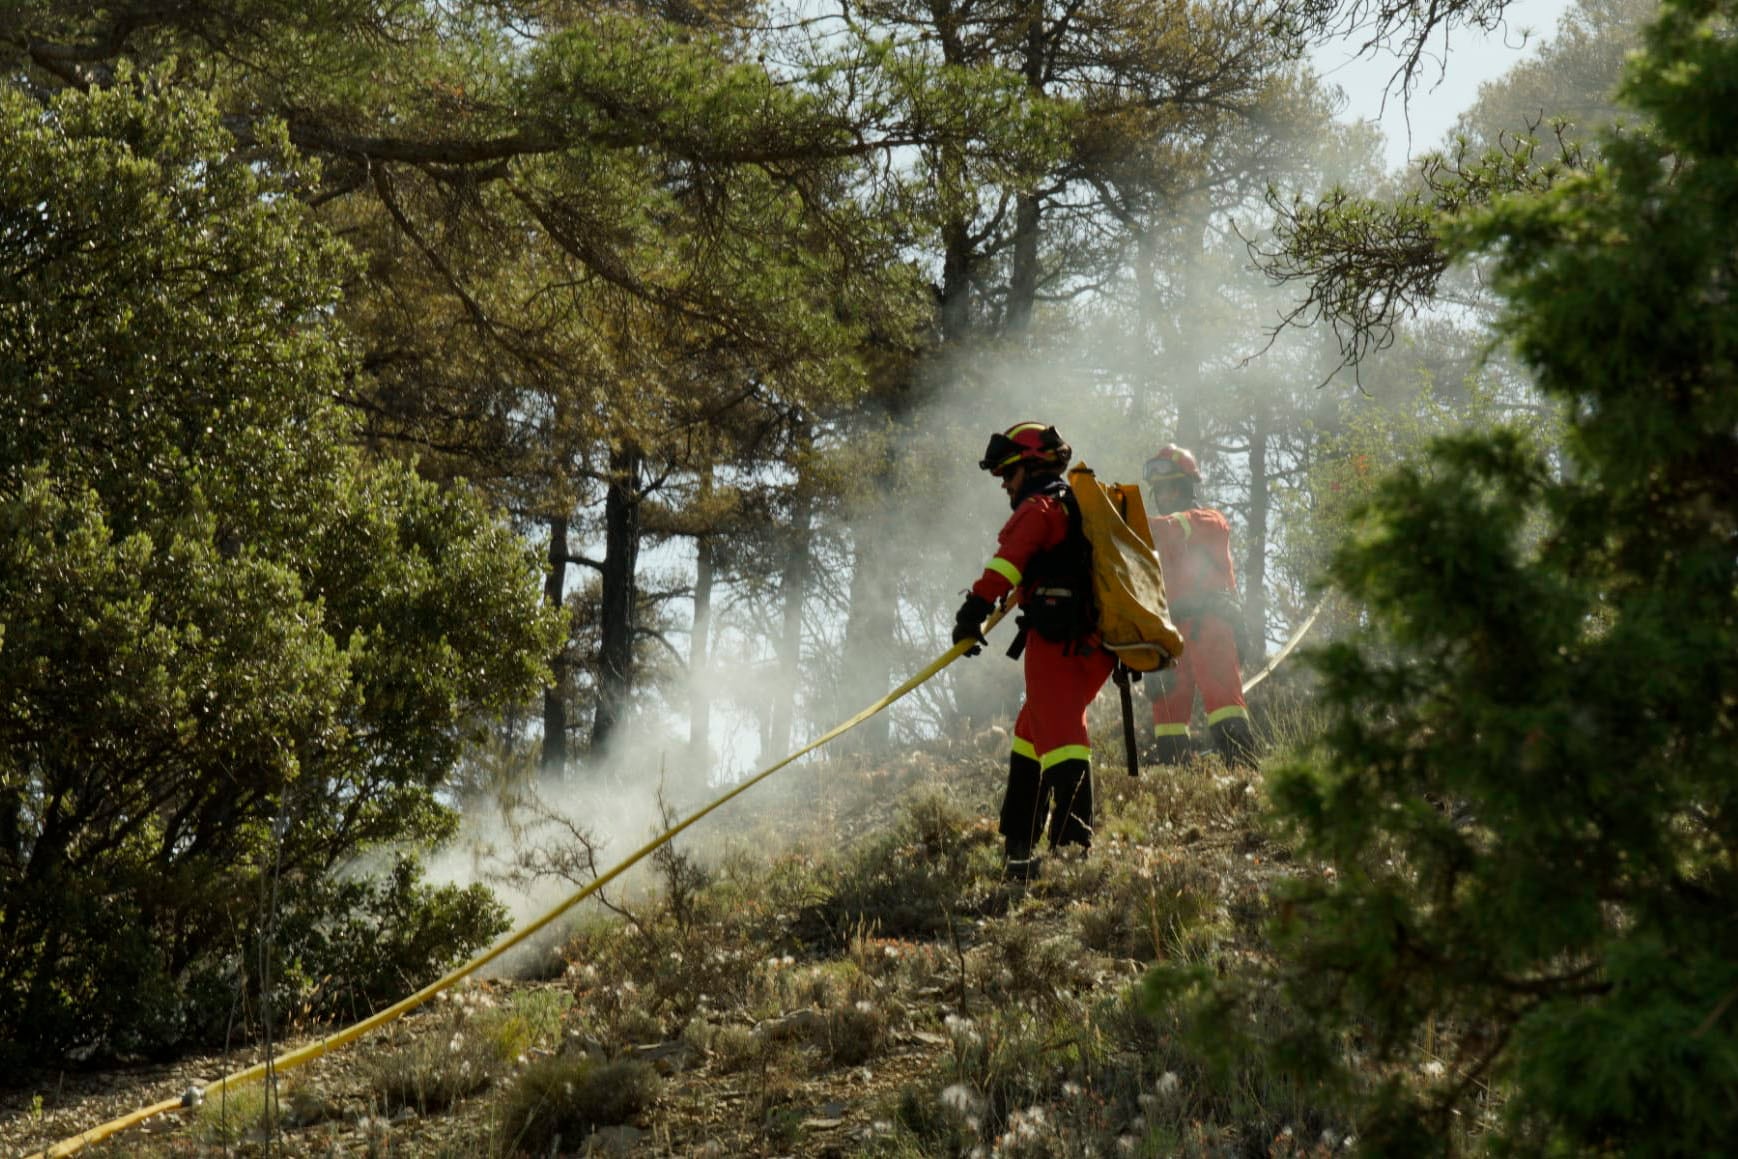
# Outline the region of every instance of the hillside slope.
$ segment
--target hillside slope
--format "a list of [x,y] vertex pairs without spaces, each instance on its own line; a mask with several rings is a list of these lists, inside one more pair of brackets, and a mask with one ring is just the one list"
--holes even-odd
[[[659,855],[653,880],[579,915],[543,978],[499,978],[471,985],[350,1047],[283,1076],[275,1128],[269,1129],[258,1087],[140,1126],[87,1153],[125,1155],[894,1155],[1327,1154],[1342,1143],[1335,1124],[1284,1084],[1260,1074],[1210,1075],[1139,1002],[1141,975],[1155,960],[1220,960],[1259,953],[1264,880],[1288,866],[1255,829],[1256,790],[1208,757],[1182,770],[1147,769],[1140,779],[1101,770],[1099,838],[1089,858],[1049,860],[1035,883],[1002,882],[994,814],[1001,778],[993,741],[909,755],[895,769],[833,770],[829,800],[808,810],[787,791],[781,804]],[[18,1155],[256,1061],[257,1050],[78,1077],[0,1095],[0,1145]]]

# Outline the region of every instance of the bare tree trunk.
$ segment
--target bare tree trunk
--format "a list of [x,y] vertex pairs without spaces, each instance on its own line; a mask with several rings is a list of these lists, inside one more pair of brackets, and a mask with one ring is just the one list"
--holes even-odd
[[1181,275],[1182,298],[1175,311],[1177,354],[1171,365],[1175,378],[1174,398],[1177,409],[1176,443],[1201,455],[1205,426],[1202,412],[1203,380],[1202,370],[1203,354],[1200,337],[1208,328],[1198,318],[1204,312],[1198,304],[1199,296],[1207,292],[1201,283],[1199,253],[1192,247],[1183,257],[1184,264]]
[[[567,763],[568,703],[571,681],[571,660],[569,643],[565,639],[551,663],[553,681],[543,694],[543,734],[540,765],[545,774],[564,777]],[[548,569],[544,592],[546,602],[555,609],[563,606],[568,562],[568,521],[564,518],[551,518],[550,523],[550,543],[548,553]]]
[[[1258,406],[1254,412],[1248,451],[1249,494],[1247,526],[1245,530],[1245,557],[1242,570],[1245,590],[1243,604],[1251,644],[1266,655],[1267,608],[1266,591],[1269,496],[1267,456],[1270,433],[1270,417],[1266,406]],[[1246,656],[1241,659],[1246,666],[1255,663],[1260,656]]]
[[709,725],[710,721],[711,693],[709,682],[709,638],[712,609],[712,593],[716,572],[716,547],[710,534],[698,536],[693,618],[689,662],[689,705],[690,727],[689,745],[691,769],[701,777],[709,771],[710,757]]
[[944,247],[940,300],[938,304],[939,325],[944,343],[959,343],[967,337],[971,328],[971,278],[975,255],[967,221],[955,219],[944,223],[941,230]]
[[811,534],[812,498],[800,490],[793,502],[788,555],[782,578],[783,619],[779,652],[779,675],[773,699],[768,755],[781,756],[790,751],[796,699],[800,683],[802,614],[808,591],[812,549]]
[[[892,497],[882,496],[883,502],[857,520],[854,527],[854,563],[850,586],[850,606],[846,625],[844,666],[839,683],[842,704],[838,706],[838,715],[847,717],[883,696],[890,688],[898,597],[897,550],[887,509]],[[839,744],[850,751],[870,752],[885,748],[890,736],[890,717],[882,712],[840,738]]]
[[[1039,277],[1040,202],[1036,191],[1026,190],[1016,195],[1012,265],[1004,320],[1005,332],[1011,335],[1023,335],[1029,330]],[[1044,88],[1046,31],[1044,6],[1041,0],[1036,0],[1028,6],[1022,75],[1034,95],[1042,95]]]
[[640,457],[637,451],[619,448],[610,453],[610,478],[605,501],[605,554],[602,571],[597,703],[591,742],[593,753],[605,752],[625,714],[633,685],[634,617],[636,602],[637,557],[641,539]]
[[1015,229],[1013,241],[1013,258],[1005,317],[1005,331],[1011,335],[1024,335],[1029,329],[1034,307],[1039,271],[1039,243],[1040,207],[1038,197],[1032,193],[1020,193],[1016,198]]

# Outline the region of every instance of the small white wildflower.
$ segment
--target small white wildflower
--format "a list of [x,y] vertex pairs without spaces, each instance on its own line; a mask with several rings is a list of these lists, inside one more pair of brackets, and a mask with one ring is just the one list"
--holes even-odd
[[1167,1071],[1158,1078],[1155,1085],[1157,1090],[1160,1094],[1169,1095],[1176,1091],[1180,1083],[1179,1078],[1175,1072]]
[[1426,1062],[1422,1067],[1423,1073],[1433,1078],[1441,1076],[1445,1070],[1444,1064],[1438,1060],[1433,1059]]
[[956,1111],[968,1114],[976,1110],[979,1102],[977,1094],[967,1084],[957,1083],[947,1087],[940,1092],[940,1100],[942,1104]]
[[873,1003],[866,998],[855,1003],[855,1008],[859,1013],[866,1014],[873,1013],[875,1008]]
[[450,1053],[457,1053],[461,1051],[464,1042],[462,1034],[456,1032],[449,1041],[448,1048]]
[[1117,1147],[1119,1152],[1123,1154],[1133,1154],[1135,1150],[1137,1140],[1134,1136],[1125,1134],[1119,1137],[1116,1142]]
[[1082,1087],[1078,1084],[1072,1081],[1066,1081],[1061,1088],[1064,1097],[1078,1097],[1082,1092]]

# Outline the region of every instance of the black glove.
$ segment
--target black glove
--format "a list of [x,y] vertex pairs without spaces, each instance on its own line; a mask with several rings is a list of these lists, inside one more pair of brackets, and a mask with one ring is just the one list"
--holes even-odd
[[964,656],[974,656],[982,652],[982,644],[986,642],[981,632],[982,621],[994,609],[992,602],[970,592],[956,615],[952,638],[953,643],[957,644],[967,640],[977,641],[974,645],[964,652]]

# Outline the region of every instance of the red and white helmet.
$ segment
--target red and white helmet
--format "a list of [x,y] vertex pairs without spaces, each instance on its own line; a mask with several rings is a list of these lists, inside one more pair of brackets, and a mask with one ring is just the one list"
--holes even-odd
[[1198,484],[1202,481],[1196,458],[1190,451],[1168,443],[1146,462],[1144,469],[1144,479],[1149,486],[1179,477],[1186,477]]
[[1059,469],[1067,466],[1072,456],[1072,449],[1059,435],[1054,427],[1034,422],[1015,424],[1006,431],[992,435],[978,467],[998,477],[1016,465],[1038,466]]

